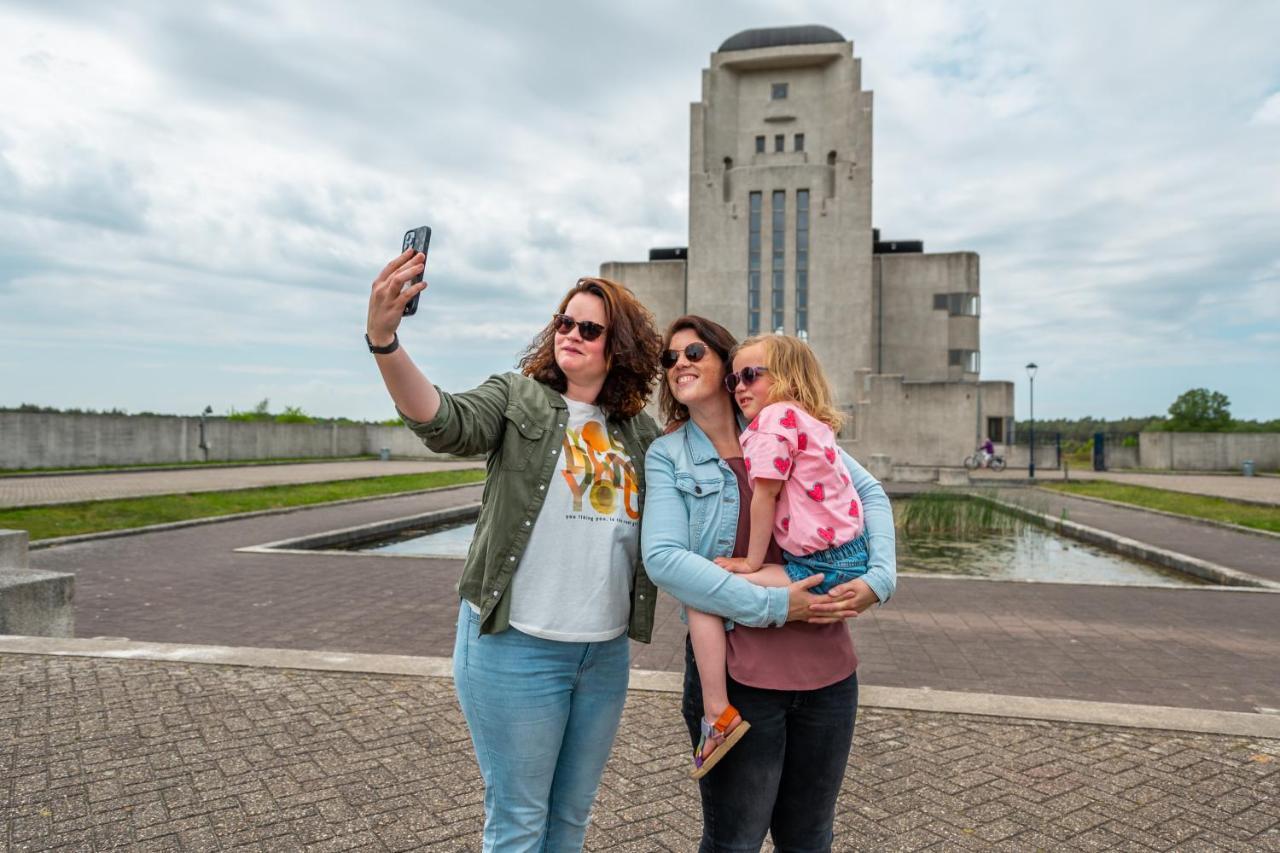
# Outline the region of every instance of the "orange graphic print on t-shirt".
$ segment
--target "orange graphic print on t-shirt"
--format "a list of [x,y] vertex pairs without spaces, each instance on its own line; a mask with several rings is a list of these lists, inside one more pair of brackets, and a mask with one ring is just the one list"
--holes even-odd
[[601,516],[615,516],[620,505],[628,519],[639,520],[640,511],[636,472],[622,445],[610,438],[604,426],[599,421],[591,420],[586,423],[579,432],[566,427],[563,443],[566,466],[562,473],[573,496],[573,512],[583,512],[583,496],[587,497],[590,507]]

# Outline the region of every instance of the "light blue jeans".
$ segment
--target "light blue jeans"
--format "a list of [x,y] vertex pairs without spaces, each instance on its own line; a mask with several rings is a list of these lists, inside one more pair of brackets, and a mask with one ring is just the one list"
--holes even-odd
[[479,617],[464,600],[460,607],[453,663],[457,695],[472,738],[485,787],[483,849],[503,853],[581,851],[598,785],[620,722],[629,679],[629,647],[627,635],[601,643],[556,642],[530,636],[513,628],[494,634],[478,635]]

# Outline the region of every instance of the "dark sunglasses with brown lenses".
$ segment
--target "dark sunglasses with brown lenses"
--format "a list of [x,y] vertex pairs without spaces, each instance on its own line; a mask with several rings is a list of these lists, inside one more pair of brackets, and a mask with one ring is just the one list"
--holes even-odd
[[699,362],[707,353],[707,346],[700,342],[694,342],[687,345],[683,350],[667,349],[660,354],[660,363],[663,368],[669,370],[678,363],[681,351],[690,363]]
[[580,321],[567,314],[553,314],[553,324],[558,332],[562,334],[569,334],[576,326],[582,339],[589,342],[598,339],[605,330],[606,326],[590,321]]
[[735,373],[728,373],[724,378],[724,385],[729,392],[733,393],[740,383],[747,387],[751,385],[766,372],[768,372],[766,367],[762,366],[748,366]]

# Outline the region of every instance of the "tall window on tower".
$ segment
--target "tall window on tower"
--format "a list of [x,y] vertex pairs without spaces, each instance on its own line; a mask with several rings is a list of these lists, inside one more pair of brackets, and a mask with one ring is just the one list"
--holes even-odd
[[796,237],[795,332],[797,336],[807,337],[807,311],[809,232],[809,202],[810,194],[807,189],[797,190],[796,211]]
[[771,226],[772,248],[771,322],[770,331],[781,332],[784,328],[785,288],[784,274],[785,256],[785,191],[773,191],[771,208],[772,218]]
[[762,192],[750,192],[749,197],[748,291],[747,299],[748,313],[747,334],[752,335],[759,334],[760,326],[761,282],[761,236]]

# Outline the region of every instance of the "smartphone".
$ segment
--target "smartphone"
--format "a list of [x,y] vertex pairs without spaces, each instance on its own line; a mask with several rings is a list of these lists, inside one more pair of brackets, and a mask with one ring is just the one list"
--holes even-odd
[[[431,228],[427,226],[422,226],[406,232],[403,239],[402,251],[412,248],[417,252],[421,252],[426,256],[431,236]],[[405,316],[416,314],[420,294],[415,294],[405,307],[403,312]],[[420,273],[406,283],[405,288],[423,281],[423,274]]]

